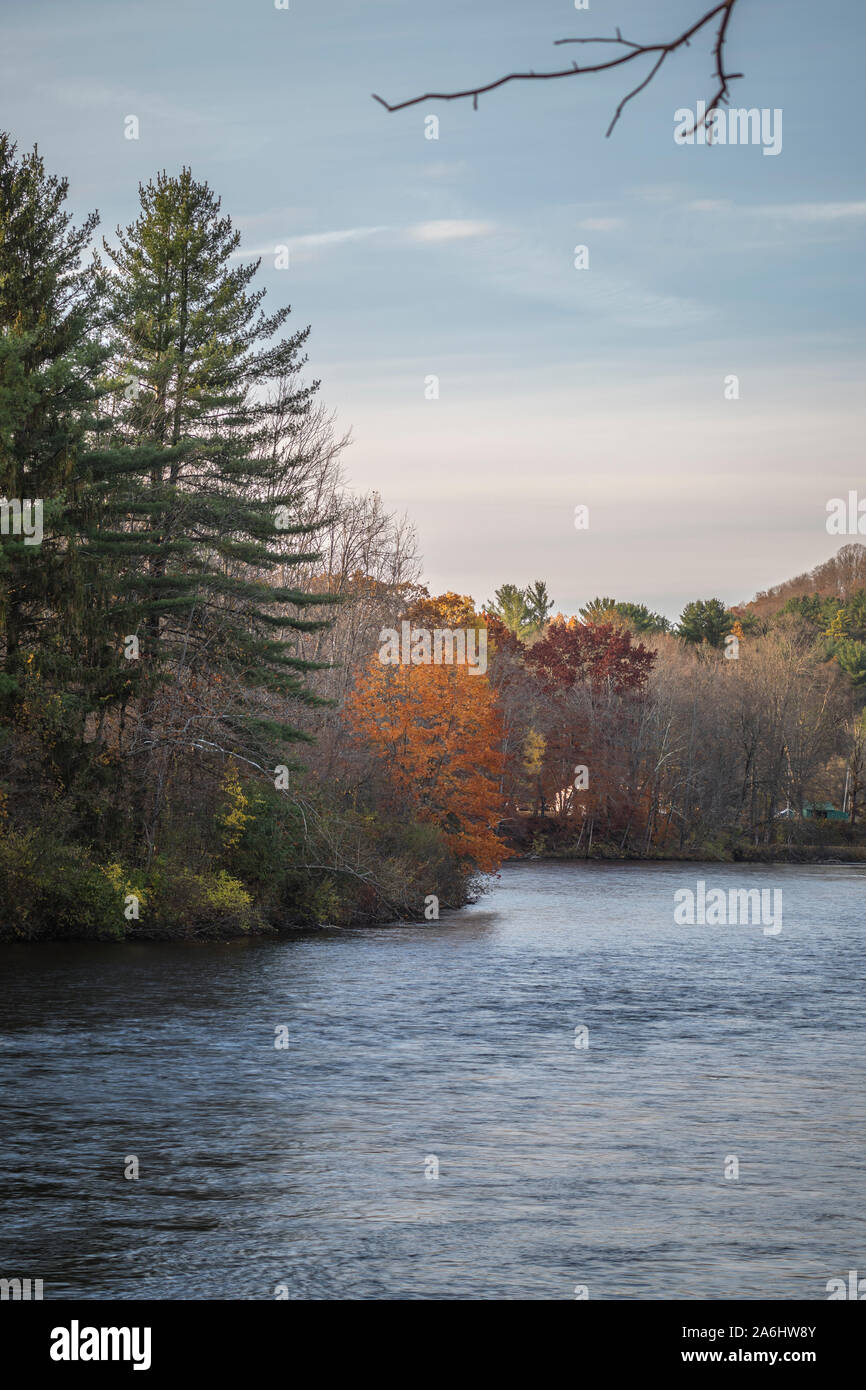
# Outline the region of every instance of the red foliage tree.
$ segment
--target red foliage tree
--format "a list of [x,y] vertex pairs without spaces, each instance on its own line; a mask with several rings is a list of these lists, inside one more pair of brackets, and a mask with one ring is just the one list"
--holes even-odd
[[595,688],[607,684],[616,693],[638,692],[644,688],[657,655],[634,640],[629,630],[610,623],[584,624],[572,620],[568,623],[556,622],[550,624],[542,638],[526,651],[525,663],[546,690],[566,689],[578,684],[588,684]]

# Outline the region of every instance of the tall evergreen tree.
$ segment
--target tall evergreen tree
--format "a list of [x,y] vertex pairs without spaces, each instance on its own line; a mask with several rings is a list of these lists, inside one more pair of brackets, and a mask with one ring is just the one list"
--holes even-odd
[[106,355],[95,333],[96,285],[93,266],[82,262],[98,219],[95,212],[76,228],[66,210],[67,180],[47,174],[37,149],[20,157],[10,137],[0,132],[0,497],[5,502],[0,548],[0,625],[2,632],[0,700],[7,719],[21,706],[26,680],[43,680],[62,703],[60,726],[69,717],[80,733],[87,705],[78,676],[83,644],[84,579],[75,542],[75,513],[84,481],[81,459],[84,442],[95,423],[99,374]]
[[513,583],[505,583],[495,591],[494,600],[489,600],[485,606],[487,612],[500,619],[507,629],[517,637],[523,639],[532,631],[532,619],[525,592]]
[[553,601],[550,597],[545,581],[537,580],[525,590],[525,600],[533,630],[539,633],[542,632],[554,605]]
[[268,316],[261,308],[265,290],[250,288],[260,261],[245,262],[237,256],[240,238],[211,189],[185,169],[177,177],[162,173],[140,189],[140,214],[134,223],[117,231],[118,245],[104,244],[108,259],[109,331],[118,390],[113,424],[103,441],[98,468],[105,488],[106,514],[90,550],[118,568],[118,606],[141,647],[137,686],[147,719],[154,719],[154,695],[169,677],[187,691],[207,686],[210,698],[182,722],[183,738],[262,758],[303,736],[289,719],[291,701],[313,702],[303,677],[312,666],[296,654],[297,634],[324,626],[324,619],[304,615],[328,598],[304,592],[291,582],[293,567],[316,558],[296,548],[309,528],[297,523],[292,483],[291,422],[307,415],[318,383],[298,384],[309,328],[284,336],[288,306]]

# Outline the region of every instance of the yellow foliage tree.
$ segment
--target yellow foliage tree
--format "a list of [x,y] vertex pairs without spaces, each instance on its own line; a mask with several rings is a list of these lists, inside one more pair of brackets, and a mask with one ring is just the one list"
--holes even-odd
[[226,799],[224,804],[215,818],[222,831],[222,845],[225,852],[236,848],[240,841],[245,827],[252,816],[247,813],[248,799],[244,792],[235,764],[231,762],[228,767],[221,787]]

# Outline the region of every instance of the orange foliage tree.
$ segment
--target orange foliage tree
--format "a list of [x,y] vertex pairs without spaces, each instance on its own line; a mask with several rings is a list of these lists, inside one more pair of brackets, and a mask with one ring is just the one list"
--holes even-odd
[[420,626],[425,625],[431,628],[458,628],[483,627],[486,623],[485,617],[476,613],[473,599],[469,596],[457,594],[450,591],[442,595],[432,597],[425,591],[408,609],[407,616],[415,624]]
[[451,851],[460,861],[469,861],[482,872],[493,872],[509,852],[494,832],[502,813],[502,723],[487,676],[462,664],[386,665],[375,656],[346,702],[348,724],[380,761],[388,786],[421,819],[439,826]]

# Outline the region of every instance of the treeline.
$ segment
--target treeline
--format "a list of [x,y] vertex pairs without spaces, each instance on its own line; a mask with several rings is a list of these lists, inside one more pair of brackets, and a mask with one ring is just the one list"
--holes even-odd
[[578,618],[553,617],[538,628],[530,612],[543,583],[521,592],[515,585],[504,585],[490,606],[508,631],[509,651],[503,643],[491,669],[501,689],[507,744],[505,791],[509,815],[507,840],[524,850],[595,854],[742,856],[797,851],[803,845],[849,853],[856,842],[864,792],[864,699],[866,692],[866,589],[854,586],[865,572],[866,548],[853,544],[819,571],[824,593],[779,591],[776,603],[728,608],[717,598],[690,602],[674,625],[640,605],[598,597],[582,607]]
[[[66,209],[67,183],[0,135],[0,936],[194,937],[435,916],[466,901],[511,853],[731,854],[803,839],[808,801],[845,802],[854,836],[862,797],[864,589],[847,581],[829,592],[780,595],[771,610],[696,600],[675,625],[639,604],[595,598],[572,619],[557,615],[545,584],[502,586],[483,609],[463,594],[430,595],[422,584],[412,525],[344,486],[341,437],[305,371],[309,329],[291,330],[287,306],[269,313],[251,261],[215,193],[186,169],[141,185],[137,219],[99,242],[95,214],[77,226]],[[847,546],[846,576],[863,554]]]
[[838,553],[813,569],[758,594],[747,606],[749,611],[760,617],[775,614],[789,599],[807,595],[815,595],[836,599],[845,598],[866,586],[866,548],[861,544],[855,543],[842,546]]

